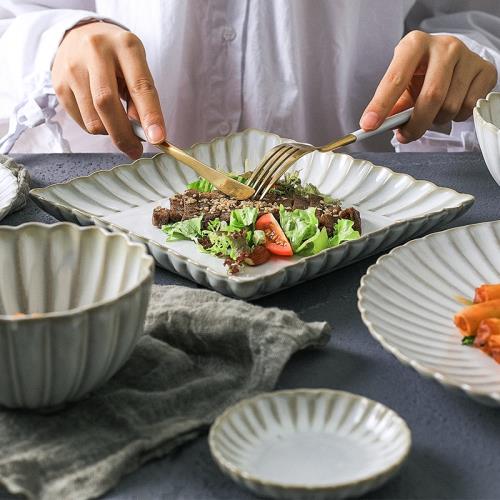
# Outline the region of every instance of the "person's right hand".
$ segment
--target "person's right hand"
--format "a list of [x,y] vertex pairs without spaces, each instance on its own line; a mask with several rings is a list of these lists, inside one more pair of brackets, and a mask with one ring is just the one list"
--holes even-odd
[[[160,143],[166,139],[165,126],[157,92],[146,59],[144,47],[137,36],[113,24],[102,22],[93,22],[72,29],[67,32],[57,51],[52,69],[52,82],[58,99],[70,116],[85,130],[92,134],[109,134],[117,147],[131,158],[136,159],[142,154],[142,145],[138,138],[134,135],[127,116],[140,121],[151,143]],[[127,101],[127,113],[120,99]]]

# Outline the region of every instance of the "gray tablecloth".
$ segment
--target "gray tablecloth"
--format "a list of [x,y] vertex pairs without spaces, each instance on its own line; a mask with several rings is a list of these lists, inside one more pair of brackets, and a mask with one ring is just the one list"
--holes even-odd
[[[352,391],[380,401],[394,409],[406,419],[413,433],[413,446],[409,459],[398,476],[380,489],[367,495],[371,499],[448,499],[493,500],[499,498],[500,470],[500,410],[484,407],[466,398],[463,394],[449,392],[431,380],[423,379],[411,368],[403,366],[371,337],[361,320],[356,305],[356,292],[361,276],[377,257],[372,257],[302,285],[258,301],[260,305],[281,307],[294,310],[306,321],[328,321],[335,326],[335,333],[326,349],[319,352],[303,352],[293,358],[279,380],[278,388],[323,387]],[[202,500],[255,498],[220,473],[210,457],[206,438],[200,438],[172,456],[150,463],[123,480],[106,498],[118,500],[198,499]],[[452,225],[460,225],[500,218],[500,189],[491,178],[480,154],[365,154],[364,157],[378,164],[476,196],[476,202],[472,209]],[[19,155],[19,161],[28,167],[34,184],[41,185],[58,182],[125,161],[124,157],[117,155]],[[4,223],[17,224],[31,220],[55,221],[30,203],[26,208],[8,217]],[[193,285],[178,276],[159,270],[156,276],[156,283]]]

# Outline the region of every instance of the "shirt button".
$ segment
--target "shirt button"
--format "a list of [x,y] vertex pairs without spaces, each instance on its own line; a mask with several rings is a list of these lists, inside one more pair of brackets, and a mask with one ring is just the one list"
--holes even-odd
[[236,37],[236,33],[234,29],[230,27],[224,27],[222,31],[222,37],[223,41],[233,41]]
[[230,131],[231,130],[230,126],[228,122],[222,122],[219,127],[219,133],[222,135],[227,135]]

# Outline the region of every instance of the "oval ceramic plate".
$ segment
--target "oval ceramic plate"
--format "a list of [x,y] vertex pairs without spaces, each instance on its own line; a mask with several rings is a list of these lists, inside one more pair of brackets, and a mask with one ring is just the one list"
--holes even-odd
[[461,335],[452,322],[454,314],[463,307],[456,297],[472,298],[476,287],[484,283],[500,283],[500,220],[456,228],[424,237],[397,248],[381,258],[370,268],[362,279],[358,295],[359,301],[358,305],[364,322],[373,336],[402,362],[411,366],[424,376],[431,377],[447,387],[461,389],[477,401],[494,406],[500,405],[500,365],[479,350],[461,344]]
[[[85,224],[96,224],[112,230],[126,232],[134,240],[145,243],[160,266],[224,294],[239,298],[252,299],[279,291],[351,263],[383,250],[454,219],[469,209],[475,199],[470,195],[464,194],[404,175],[343,154],[315,152],[300,159],[294,166],[304,182],[314,184],[324,193],[340,199],[345,207],[356,206],[361,212],[363,234],[359,239],[347,242],[309,257],[273,258],[263,265],[251,267],[234,276],[229,275],[223,265],[223,260],[199,251],[191,241],[166,242],[166,235],[151,223],[153,208],[158,205],[167,205],[169,196],[185,190],[187,184],[196,178],[194,172],[165,154],[140,159],[129,165],[123,165],[64,183],[32,190],[31,194],[39,205],[57,218]],[[198,159],[226,171],[241,173],[246,162],[249,170],[255,168],[267,150],[284,140],[275,135],[255,130],[247,131],[215,139],[209,143],[195,145],[190,152]]]
[[0,220],[2,220],[9,212],[17,196],[18,189],[18,185],[16,177],[12,173],[9,169],[1,165],[0,166]]
[[407,456],[411,443],[411,434],[405,422],[393,411],[381,404],[363,397],[340,391],[300,389],[263,394],[241,402],[230,408],[217,418],[210,431],[209,442],[212,455],[222,470],[238,483],[247,487],[260,495],[276,498],[345,498],[349,496],[358,496],[381,485],[397,471]]

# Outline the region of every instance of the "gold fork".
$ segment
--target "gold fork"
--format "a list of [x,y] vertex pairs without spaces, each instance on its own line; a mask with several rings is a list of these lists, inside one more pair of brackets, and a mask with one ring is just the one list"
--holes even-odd
[[[186,152],[170,143],[165,142],[153,145],[177,160],[193,169],[198,175],[212,183],[216,188],[225,194],[236,199],[241,200],[248,199],[254,194],[255,190],[251,187],[236,180],[230,177],[226,174],[210,167],[199,160],[187,154]],[[142,126],[137,121],[131,120],[132,129],[137,136],[143,141],[148,142]]]
[[262,199],[272,187],[296,161],[305,155],[313,151],[330,152],[347,145],[395,128],[400,126],[408,121],[413,111],[413,107],[404,111],[389,117],[376,129],[372,131],[365,131],[360,129],[320,147],[316,147],[308,144],[300,143],[283,143],[276,146],[269,150],[250,177],[247,184],[255,189],[253,199]]

